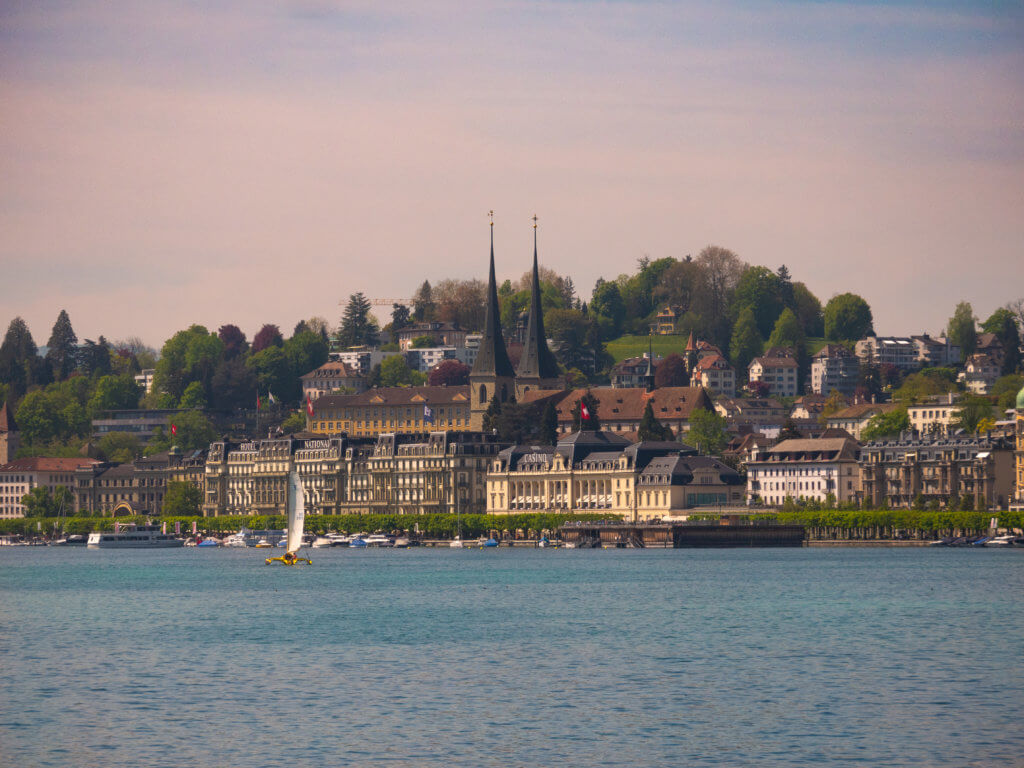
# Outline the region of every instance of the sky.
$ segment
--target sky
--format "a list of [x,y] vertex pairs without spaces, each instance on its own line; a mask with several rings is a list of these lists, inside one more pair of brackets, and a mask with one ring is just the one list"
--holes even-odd
[[61,308],[67,310],[80,339],[140,337],[154,347],[187,326],[237,324],[251,338],[264,323],[277,323],[287,335],[299,319],[322,315],[336,325],[346,299],[359,290],[372,299],[408,298],[423,280],[487,278],[488,211],[493,210],[497,277],[518,278],[532,263],[532,216],[537,214],[540,262],[572,280],[585,301],[597,280],[635,271],[638,258],[695,255],[708,244],[727,247],[752,264],[787,268],[823,301],[847,290],[865,296],[880,334],[939,333],[959,301],[968,300],[981,318],[1024,293],[1024,7],[1020,3],[866,2],[349,2],[259,0],[131,3],[4,0],[0,16],[0,324],[20,315],[43,346]]

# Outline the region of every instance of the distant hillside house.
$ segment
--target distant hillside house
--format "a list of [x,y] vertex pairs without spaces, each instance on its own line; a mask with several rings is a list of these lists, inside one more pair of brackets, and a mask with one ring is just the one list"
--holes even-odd
[[726,362],[720,354],[714,353],[709,353],[698,358],[691,376],[691,386],[701,386],[710,391],[730,397],[734,397],[736,393],[736,377],[734,368]]
[[919,434],[931,434],[948,435],[959,415],[960,410],[959,405],[955,404],[953,392],[943,396],[936,396],[925,403],[910,405],[907,408],[911,428]]
[[642,388],[646,389],[653,388],[653,379],[656,366],[662,358],[658,356],[652,361],[646,353],[641,357],[628,358],[616,364],[610,371],[611,386],[616,389],[631,388]]
[[959,379],[964,382],[967,391],[982,395],[987,394],[1000,375],[1001,367],[988,353],[975,353],[968,358],[964,370],[959,375]]
[[921,367],[917,345],[912,337],[888,337],[870,336],[857,341],[855,347],[855,353],[862,363],[872,359],[877,366],[891,365],[904,371],[913,371]]
[[557,413],[559,434],[569,434],[572,430],[572,411],[578,401],[589,391],[599,402],[597,413],[602,430],[619,433],[634,433],[638,431],[647,403],[651,402],[654,415],[662,425],[671,427],[677,436],[689,431],[689,417],[697,409],[712,411],[714,407],[711,399],[703,387],[665,387],[648,392],[642,388],[618,389],[607,387],[598,387],[589,389],[559,390],[532,390],[525,393],[519,402],[551,401],[554,405]]
[[411,348],[414,340],[422,336],[429,336],[435,340],[434,346],[465,347],[468,333],[457,324],[434,321],[409,325],[399,330],[394,334],[399,347],[403,352]]
[[366,377],[362,375],[354,368],[343,362],[337,361],[329,361],[318,368],[301,376],[303,400],[309,399],[315,400],[324,395],[343,389],[349,390],[355,394],[362,392],[367,388]]
[[856,439],[860,439],[861,433],[871,419],[878,414],[887,413],[896,409],[898,405],[890,404],[861,403],[850,406],[835,413],[827,419],[827,427],[832,428],[843,429]]
[[659,335],[667,335],[675,333],[676,324],[683,313],[681,308],[677,306],[665,306],[656,316],[654,321],[650,326],[652,333]]
[[795,397],[797,393],[798,363],[793,357],[773,356],[755,357],[748,366],[749,378],[750,382],[766,382],[769,386],[771,395],[777,397]]
[[812,393],[828,396],[834,389],[847,396],[852,396],[857,385],[860,368],[860,361],[852,352],[842,345],[826,344],[812,357],[811,368]]

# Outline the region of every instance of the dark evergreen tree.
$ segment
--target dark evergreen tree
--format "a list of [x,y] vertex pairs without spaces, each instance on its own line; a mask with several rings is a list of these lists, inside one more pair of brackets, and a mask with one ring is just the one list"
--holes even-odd
[[639,427],[638,436],[640,441],[652,440],[657,441],[672,440],[674,436],[671,428],[663,425],[654,417],[652,403],[648,400]]
[[375,345],[377,338],[377,329],[370,316],[371,304],[361,291],[349,296],[349,301],[344,311],[339,332],[339,342],[342,347],[349,347],[363,345]]
[[78,345],[78,339],[73,329],[67,311],[62,309],[53,327],[47,346],[46,361],[49,366],[54,381],[62,381],[68,378],[75,369],[77,364],[76,357]]
[[391,327],[393,333],[409,325],[411,320],[411,314],[407,305],[395,303],[393,305],[391,317]]
[[548,401],[545,406],[541,418],[541,433],[542,443],[546,445],[556,445],[558,438],[558,425],[557,412],[553,402]]
[[413,307],[412,318],[418,322],[433,320],[436,312],[436,305],[433,299],[432,288],[428,280],[424,282],[417,291],[412,301]]
[[10,324],[0,347],[0,383],[9,384],[7,399],[15,400],[25,393],[30,385],[38,383],[46,364],[38,358],[38,350],[25,321],[20,317],[16,317]]

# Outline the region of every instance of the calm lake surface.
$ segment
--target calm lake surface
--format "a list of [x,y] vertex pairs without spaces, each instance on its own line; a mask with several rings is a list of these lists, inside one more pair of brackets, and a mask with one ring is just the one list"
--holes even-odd
[[1024,765],[1024,609],[1024,551],[942,549],[612,550],[313,550],[313,567],[266,567],[258,550],[95,551],[78,548],[3,548],[0,559],[0,764],[24,766],[266,766],[285,760],[290,766],[965,766]]

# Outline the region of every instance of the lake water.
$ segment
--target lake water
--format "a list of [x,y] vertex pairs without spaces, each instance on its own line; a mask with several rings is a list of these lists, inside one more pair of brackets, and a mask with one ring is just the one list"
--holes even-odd
[[631,550],[314,550],[312,567],[266,567],[258,550],[93,551],[75,548],[0,548],[0,764],[24,766],[311,766],[1024,766],[1024,669],[1022,665],[1024,560],[1023,551],[906,549]]

